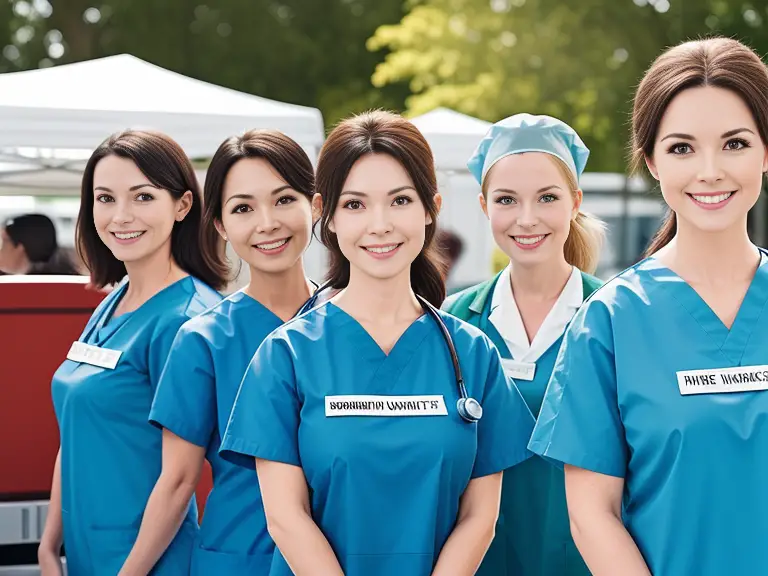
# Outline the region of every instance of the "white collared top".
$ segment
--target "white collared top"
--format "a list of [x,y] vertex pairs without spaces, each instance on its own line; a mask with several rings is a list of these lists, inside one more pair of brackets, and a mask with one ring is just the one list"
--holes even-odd
[[521,362],[536,362],[563,334],[567,325],[584,301],[582,274],[579,269],[573,267],[571,275],[559,297],[543,322],[532,342],[529,342],[521,316],[512,291],[510,275],[511,263],[501,275],[493,291],[489,319],[504,340],[513,358]]

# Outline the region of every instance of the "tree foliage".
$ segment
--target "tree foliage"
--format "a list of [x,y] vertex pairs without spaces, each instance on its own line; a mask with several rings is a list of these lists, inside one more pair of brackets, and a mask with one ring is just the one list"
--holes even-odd
[[589,169],[624,171],[632,93],[647,66],[666,47],[685,39],[719,33],[744,39],[762,54],[768,46],[763,20],[768,19],[768,1],[747,3],[721,0],[583,0],[568,2],[563,0],[423,0],[410,2],[408,14],[396,25],[382,25],[368,42],[370,50],[387,49],[391,51],[373,74],[372,81],[377,87],[407,81],[413,94],[406,100],[409,114],[419,114],[441,105],[492,121],[522,111],[554,115],[574,125],[593,151]]

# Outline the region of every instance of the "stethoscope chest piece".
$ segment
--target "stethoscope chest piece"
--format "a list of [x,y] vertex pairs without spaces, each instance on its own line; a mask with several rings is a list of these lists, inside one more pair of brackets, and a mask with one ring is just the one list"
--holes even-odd
[[462,419],[469,423],[477,422],[482,418],[483,412],[482,407],[478,401],[471,397],[461,397],[457,403],[457,410]]

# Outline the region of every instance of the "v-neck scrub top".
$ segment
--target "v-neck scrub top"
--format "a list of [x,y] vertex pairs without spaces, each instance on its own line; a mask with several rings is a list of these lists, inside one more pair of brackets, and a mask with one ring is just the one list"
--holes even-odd
[[[440,313],[456,346],[469,395],[480,401],[485,413],[478,423],[466,423],[455,409],[459,395],[450,354],[437,322],[426,313],[410,325],[387,356],[355,319],[330,301],[276,330],[261,345],[244,377],[222,445],[224,456],[251,465],[254,457],[302,467],[310,489],[312,517],[330,543],[346,576],[430,576],[444,543],[456,524],[460,498],[471,479],[508,469],[530,457],[526,447],[534,420],[516,388],[504,375],[496,349],[481,331],[447,314]],[[291,575],[290,569],[279,551],[275,553],[271,576]]]
[[624,479],[623,520],[654,576],[740,576],[768,574],[768,496],[765,491],[768,484],[768,348],[768,258],[762,251],[760,264],[729,330],[690,285],[655,258],[644,260],[606,284],[580,309],[567,331],[530,445],[533,451],[556,461]]
[[[52,397],[60,431],[62,504],[64,541],[68,570],[73,576],[112,576],[118,573],[136,540],[147,501],[161,471],[161,431],[147,422],[154,394],[173,339],[183,323],[218,302],[221,297],[215,290],[189,275],[162,290],[134,311],[113,318],[114,310],[129,286],[125,282],[107,296],[93,314],[78,341],[121,353],[114,370],[66,359],[52,378]],[[193,499],[179,532],[151,573],[158,576],[189,574],[189,561],[197,527],[197,508]]]

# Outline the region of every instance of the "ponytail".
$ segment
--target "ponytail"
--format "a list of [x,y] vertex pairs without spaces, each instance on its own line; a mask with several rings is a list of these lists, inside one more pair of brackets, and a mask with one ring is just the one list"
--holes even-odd
[[579,211],[576,218],[571,221],[569,234],[564,246],[564,255],[567,262],[580,270],[592,275],[598,267],[601,249],[605,238],[605,223],[595,216]]
[[426,246],[424,250],[419,254],[412,264],[410,274],[412,290],[417,294],[439,309],[446,297],[445,274],[446,268],[445,264],[433,246]]
[[672,241],[676,233],[677,226],[676,217],[676,213],[670,209],[667,213],[664,220],[651,241],[644,253],[642,258],[648,258],[657,252]]

